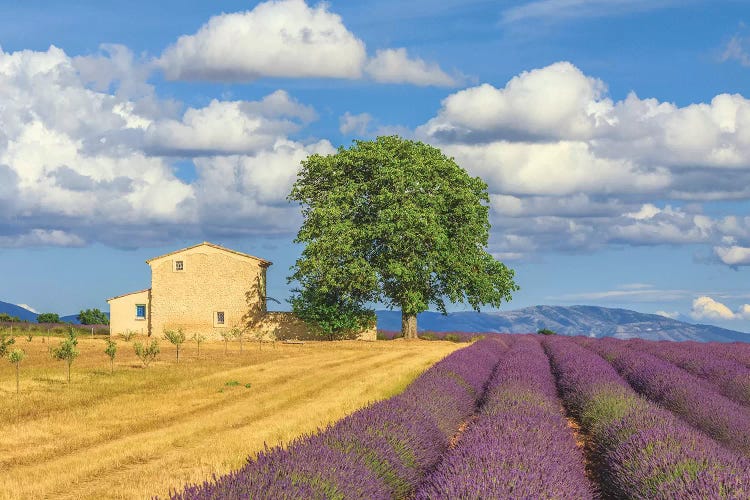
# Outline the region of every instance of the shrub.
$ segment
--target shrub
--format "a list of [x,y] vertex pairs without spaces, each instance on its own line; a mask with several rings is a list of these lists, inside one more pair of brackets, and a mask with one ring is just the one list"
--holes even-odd
[[547,328],[543,328],[539,330],[538,330],[537,334],[546,335],[557,335],[555,334],[557,333],[552,330]]
[[9,347],[15,343],[15,339],[6,335],[0,335],[0,357],[4,357]]
[[110,358],[111,366],[111,373],[113,373],[113,364],[117,349],[117,345],[114,341],[110,339],[106,339],[107,345],[104,352]]
[[454,342],[460,342],[462,341],[461,337],[457,334],[449,333],[444,336],[444,340]]
[[57,313],[40,313],[37,317],[37,323],[60,323],[60,318]]
[[135,337],[136,333],[135,331],[129,329],[127,330],[126,330],[122,333],[120,335],[124,340],[129,342],[131,340]]
[[206,340],[206,336],[205,335],[197,333],[193,335],[192,340],[196,342],[197,346],[197,355],[199,359],[200,357],[200,345]]
[[15,364],[16,368],[16,377],[17,395],[20,391],[19,387],[19,378],[20,362],[24,359],[26,355],[24,351],[19,349],[17,349],[12,351],[9,355],[9,361],[14,364]]
[[146,368],[156,357],[160,352],[158,341],[154,338],[150,344],[151,345],[145,346],[139,342],[134,342],[134,350],[136,355],[141,361]]

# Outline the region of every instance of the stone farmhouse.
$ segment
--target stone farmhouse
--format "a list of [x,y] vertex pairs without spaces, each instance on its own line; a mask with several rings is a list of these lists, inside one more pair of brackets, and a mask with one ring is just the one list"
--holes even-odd
[[[145,262],[151,267],[152,276],[150,288],[114,297],[107,300],[110,306],[110,324],[112,335],[134,330],[138,334],[161,337],[164,331],[181,328],[188,337],[198,333],[214,339],[220,338],[221,332],[237,327],[254,336],[270,339],[305,338],[309,336],[307,325],[290,312],[267,312],[266,293],[266,274],[270,261],[207,242],[149,259]],[[377,332],[374,328],[361,333],[358,338],[365,340],[375,340]]]

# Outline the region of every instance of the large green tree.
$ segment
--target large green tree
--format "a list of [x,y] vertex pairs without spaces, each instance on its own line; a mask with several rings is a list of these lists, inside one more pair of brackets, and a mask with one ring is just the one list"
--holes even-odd
[[95,325],[102,324],[107,325],[109,324],[109,320],[108,316],[97,308],[93,309],[81,310],[77,317],[81,324],[88,325]]
[[341,147],[334,155],[313,155],[304,160],[288,199],[301,203],[304,220],[295,241],[306,245],[292,270],[290,280],[300,283],[303,289],[315,287],[314,297],[336,297],[348,304],[379,302],[402,311],[402,331],[406,338],[415,338],[417,333],[416,315],[432,305],[445,314],[446,302],[467,303],[478,312],[482,305],[500,306],[518,288],[513,279],[514,272],[486,252],[489,233],[489,200],[486,183],[477,177],[472,177],[436,147],[388,135],[372,141],[356,141],[349,149]]

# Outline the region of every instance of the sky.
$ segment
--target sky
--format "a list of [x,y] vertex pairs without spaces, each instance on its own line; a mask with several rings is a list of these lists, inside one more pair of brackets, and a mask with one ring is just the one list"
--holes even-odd
[[149,258],[206,240],[273,261],[268,278],[269,294],[287,308],[289,270],[302,249],[292,242],[301,221],[298,208],[285,201],[301,161],[311,154],[330,154],[357,141],[394,134],[432,144],[489,185],[491,233],[488,251],[515,271],[520,290],[503,310],[540,304],[621,307],[750,332],[750,25],[750,5],[745,1],[661,0],[550,0],[516,1],[458,0],[265,1],[4,2],[0,26],[0,300],[25,305],[37,311],[69,314],[91,306],[107,310],[106,298],[150,286]]

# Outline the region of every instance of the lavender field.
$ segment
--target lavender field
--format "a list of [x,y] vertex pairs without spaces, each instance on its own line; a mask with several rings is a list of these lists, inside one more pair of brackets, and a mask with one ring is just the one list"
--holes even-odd
[[255,498],[284,499],[411,498],[422,499],[525,498],[574,499],[599,498],[717,498],[750,499],[750,344],[719,345],[530,335],[488,335],[433,365],[397,396],[362,409],[318,433],[301,437],[284,447],[266,449],[239,470],[172,493],[174,499]]

